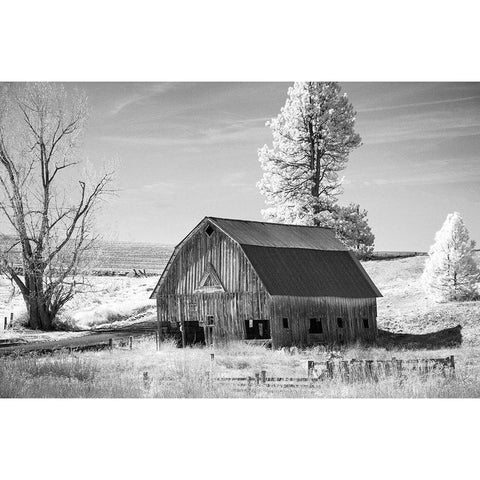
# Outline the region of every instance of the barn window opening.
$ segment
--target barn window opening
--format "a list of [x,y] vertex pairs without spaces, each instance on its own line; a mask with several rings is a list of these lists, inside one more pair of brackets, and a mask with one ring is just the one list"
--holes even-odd
[[310,320],[310,324],[309,333],[312,334],[322,334],[323,332],[323,328],[322,319],[315,318],[311,318]]
[[288,318],[284,318],[282,319],[283,323],[283,328],[288,329],[289,327],[289,325]]
[[366,329],[370,328],[369,327],[369,320],[368,318],[364,318],[363,321],[363,327]]
[[338,328],[342,328],[344,327],[344,323],[342,318],[338,317],[340,318],[337,318],[337,324]]
[[213,228],[210,224],[205,228],[205,232],[208,237],[209,237],[213,234],[214,230]]
[[270,339],[270,324],[269,320],[256,320],[250,319],[245,321],[245,326],[246,340]]

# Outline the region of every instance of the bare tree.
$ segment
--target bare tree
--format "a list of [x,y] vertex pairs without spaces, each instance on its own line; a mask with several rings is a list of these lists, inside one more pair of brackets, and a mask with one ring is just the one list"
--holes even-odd
[[[58,312],[73,296],[78,286],[84,260],[94,244],[96,237],[93,232],[93,215],[99,200],[107,193],[112,174],[107,172],[93,182],[87,171],[83,170],[77,150],[79,136],[83,129],[87,115],[86,97],[77,92],[70,94],[60,84],[41,83],[20,85],[2,85],[0,92],[0,211],[4,228],[9,228],[8,242],[4,241],[0,253],[1,269],[18,287],[26,303],[30,328],[52,330],[53,321]],[[20,251],[24,275],[15,268],[12,254],[16,249]]]

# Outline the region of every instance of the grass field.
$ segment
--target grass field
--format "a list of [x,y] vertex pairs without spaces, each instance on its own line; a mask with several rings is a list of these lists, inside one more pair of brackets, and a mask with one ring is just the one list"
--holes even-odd
[[[167,398],[244,397],[248,398],[279,397],[348,398],[372,397],[379,398],[480,397],[480,347],[465,347],[455,350],[457,368],[454,378],[435,373],[426,376],[411,372],[401,376],[381,376],[378,381],[368,380],[349,383],[338,377],[317,382],[313,388],[302,386],[282,389],[259,386],[235,388],[235,385],[208,381],[211,368],[209,350],[201,348],[178,349],[166,341],[157,352],[154,340],[135,341],[134,349],[116,348],[111,351],[87,352],[76,354],[59,353],[41,356],[30,355],[0,360],[0,397],[70,397],[147,398],[154,397]],[[222,349],[215,349],[214,377],[254,376],[257,371],[266,370],[268,376],[306,377],[307,360],[324,361],[328,355],[323,349],[318,348],[289,352],[281,350],[272,351],[261,347],[238,343]],[[382,349],[368,349],[352,347],[341,353],[343,359],[389,359],[393,357],[399,359],[440,357],[450,355],[453,350],[425,351],[386,351]],[[146,371],[148,379],[143,379]]]

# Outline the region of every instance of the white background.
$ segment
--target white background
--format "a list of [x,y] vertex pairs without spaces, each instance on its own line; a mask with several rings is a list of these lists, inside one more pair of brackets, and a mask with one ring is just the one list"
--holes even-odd
[[[2,3],[0,80],[152,81],[213,80],[354,80],[479,81],[478,16],[474,2],[364,1],[321,2],[317,1],[182,1],[163,3],[158,1],[72,2],[43,0]],[[389,479],[426,478],[477,478],[480,403],[476,400],[41,400],[1,400],[0,405],[0,473],[2,479],[189,478],[221,479],[274,478],[347,478]]]

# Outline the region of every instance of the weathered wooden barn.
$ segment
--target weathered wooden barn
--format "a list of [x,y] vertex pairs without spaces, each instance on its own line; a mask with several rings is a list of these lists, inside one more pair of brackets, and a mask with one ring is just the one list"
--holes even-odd
[[336,344],[350,343],[358,340],[373,341],[377,334],[376,311],[376,298],[382,296],[355,256],[336,238],[333,230],[324,228],[205,217],[176,247],[151,296],[157,300],[159,331],[164,332],[181,331],[184,344],[195,343],[218,344],[237,339],[265,341],[270,340],[274,348],[293,345]]

